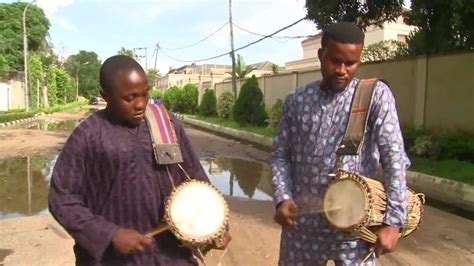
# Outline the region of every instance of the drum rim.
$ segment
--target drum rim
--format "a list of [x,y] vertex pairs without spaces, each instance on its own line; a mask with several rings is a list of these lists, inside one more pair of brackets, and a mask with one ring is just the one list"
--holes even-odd
[[[213,240],[224,235],[226,231],[226,226],[228,223],[229,214],[229,210],[228,205],[223,195],[216,187],[209,183],[200,180],[192,179],[193,180],[186,181],[177,186],[172,192],[166,201],[166,205],[165,209],[164,218],[170,229],[173,233],[179,240],[183,242],[190,243],[193,245],[200,244],[207,244],[212,243]],[[186,187],[194,183],[202,184],[208,187],[212,190],[216,192],[222,199],[224,206],[224,222],[216,231],[209,235],[204,237],[190,237],[183,235],[171,219],[171,203],[176,194]]]
[[[370,189],[366,181],[358,177],[356,174],[342,170],[338,170],[337,176],[341,176],[332,181],[325,191],[323,198],[323,213],[326,220],[334,229],[342,231],[347,231],[349,232],[357,230],[366,224],[370,218],[368,215],[372,205],[371,201],[369,199]],[[364,197],[364,214],[355,224],[348,227],[341,227],[335,224],[329,219],[325,209],[326,196],[330,186],[336,183],[344,181],[348,181],[349,180],[353,182],[363,191]],[[366,187],[368,189],[362,189]]]

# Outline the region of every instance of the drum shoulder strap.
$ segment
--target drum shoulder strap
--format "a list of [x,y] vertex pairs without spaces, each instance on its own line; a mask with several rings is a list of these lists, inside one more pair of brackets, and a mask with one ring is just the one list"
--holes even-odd
[[149,129],[152,142],[153,150],[157,164],[161,165],[174,164],[183,162],[180,146],[176,135],[174,126],[165,107],[161,104],[149,104],[146,109],[145,114],[145,118]]
[[337,151],[337,155],[359,155],[364,140],[364,136],[370,109],[371,101],[375,85],[379,81],[386,82],[380,79],[372,78],[374,79],[364,79],[360,80],[356,88],[352,99],[348,123],[345,132],[343,139],[340,146]]

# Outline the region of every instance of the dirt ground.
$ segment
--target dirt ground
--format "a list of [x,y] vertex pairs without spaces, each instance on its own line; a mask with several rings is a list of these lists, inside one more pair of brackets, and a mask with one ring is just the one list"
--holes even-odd
[[[379,260],[379,265],[474,265],[474,222],[430,207],[426,207],[422,227],[410,237],[401,240],[398,249],[395,253],[383,256]],[[258,201],[234,198],[227,198],[231,211],[230,220],[233,239],[227,252],[213,251],[206,259],[208,265],[217,265],[220,261],[221,265],[276,265],[278,260],[280,229],[272,220],[273,206],[271,202]],[[0,265],[70,265],[74,263],[72,248],[73,241],[51,217],[30,217],[0,221]],[[56,152],[60,150],[68,135],[67,133],[3,128],[0,131],[0,159],[11,157]],[[267,162],[269,154],[246,144],[187,127],[186,131],[194,147],[200,156],[229,156]],[[74,119],[82,116],[71,114],[56,114],[47,118],[52,119]]]

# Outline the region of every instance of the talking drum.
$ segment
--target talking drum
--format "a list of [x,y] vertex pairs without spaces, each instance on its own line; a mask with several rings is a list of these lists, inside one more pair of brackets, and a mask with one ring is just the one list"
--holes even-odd
[[209,183],[189,178],[188,175],[188,181],[184,182],[178,186],[174,188],[171,194],[166,201],[164,217],[165,223],[163,223],[149,232],[148,235],[153,236],[167,230],[169,230],[186,246],[202,255],[204,254],[222,238],[226,232],[228,220],[228,206],[222,194],[213,186]]
[[[324,214],[329,223],[334,229],[347,232],[373,243],[377,241],[376,230],[383,223],[383,219],[386,208],[386,194],[382,183],[372,179],[353,173],[339,170],[336,175],[334,180],[329,186],[324,196],[323,202]],[[408,189],[408,195],[407,218],[405,222],[405,226],[400,230],[400,237],[406,237],[415,231],[420,224],[423,212],[424,194],[415,194],[412,190]]]

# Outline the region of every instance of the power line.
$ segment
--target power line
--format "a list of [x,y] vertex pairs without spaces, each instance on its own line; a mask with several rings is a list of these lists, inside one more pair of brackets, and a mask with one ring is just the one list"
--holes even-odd
[[[234,52],[244,49],[248,47],[264,40],[265,39],[270,38],[274,35],[295,25],[306,19],[306,17],[304,17],[293,23],[278,30],[271,34],[263,36],[263,37],[246,45],[245,45],[234,50]],[[189,63],[207,61],[225,56],[230,54],[231,52],[232,51],[228,52],[214,56],[202,59],[194,60],[183,60],[175,58],[174,57],[169,55],[165,52],[161,50],[164,55],[169,58],[176,61],[180,62]],[[158,46],[159,50],[162,47]]]
[[170,48],[160,46],[161,49],[170,50],[179,50],[188,48],[199,44],[205,41],[214,35],[222,29],[227,25],[230,23],[228,22],[226,22],[220,27],[216,30],[204,38],[196,42],[182,47]]
[[[272,36],[273,39],[295,39],[304,38],[308,38],[316,36],[317,35],[300,35],[296,36]],[[233,23],[234,26],[241,30],[254,35],[261,36],[267,36],[264,34],[262,34],[251,31],[244,28],[240,26],[235,23]]]

